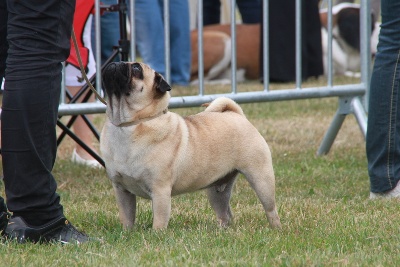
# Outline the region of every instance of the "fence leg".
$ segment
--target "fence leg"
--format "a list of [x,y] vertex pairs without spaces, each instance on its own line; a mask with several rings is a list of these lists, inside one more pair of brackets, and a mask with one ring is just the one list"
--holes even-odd
[[323,141],[322,141],[317,153],[318,156],[326,155],[329,151],[331,147],[346,116],[346,114],[340,114],[340,113],[339,109],[336,113],[330,126],[324,137]]
[[339,106],[337,111],[332,121],[328,130],[325,135],[317,152],[317,156],[325,155],[328,153],[345,119],[347,115],[353,112],[353,108],[352,107],[354,98],[350,97],[340,97],[339,100]]
[[366,138],[367,128],[367,115],[364,107],[361,102],[360,97],[355,97],[352,102],[352,109],[355,117],[360,127],[360,129],[364,137],[365,138]]

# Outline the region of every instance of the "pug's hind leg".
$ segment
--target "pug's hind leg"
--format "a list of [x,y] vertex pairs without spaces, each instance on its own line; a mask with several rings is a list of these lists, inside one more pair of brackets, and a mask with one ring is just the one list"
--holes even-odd
[[275,197],[275,179],[273,171],[272,164],[266,164],[262,169],[250,171],[243,171],[243,173],[246,177],[247,180],[256,193],[263,206],[264,209],[271,228],[281,228],[280,218],[277,211]]
[[113,187],[115,192],[117,203],[119,211],[119,217],[124,229],[128,229],[133,227],[135,221],[136,213],[136,195],[133,194],[129,192],[116,183],[113,183]]
[[225,227],[229,225],[233,216],[231,210],[229,201],[230,203],[231,194],[236,177],[238,173],[237,171],[233,171],[222,178],[213,184],[207,189],[207,193],[209,201],[212,207],[216,214],[218,222],[220,226]]

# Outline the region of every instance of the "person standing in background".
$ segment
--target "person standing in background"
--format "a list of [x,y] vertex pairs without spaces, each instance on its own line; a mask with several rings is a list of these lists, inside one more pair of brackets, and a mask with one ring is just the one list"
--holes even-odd
[[[282,0],[278,1],[269,1],[269,56],[269,65],[274,66],[269,69],[270,82],[293,82],[296,78],[296,27],[295,14],[296,12],[295,1],[291,0]],[[322,44],[321,41],[321,24],[319,14],[319,0],[309,0],[301,2],[301,12],[302,10],[301,23],[302,27],[301,31],[302,61],[302,71],[301,78],[306,79],[312,77],[317,77],[323,74]],[[263,37],[263,27],[261,27],[260,65],[261,67],[260,72],[261,80],[263,80]]]
[[368,170],[370,181],[370,198],[373,199],[382,197],[387,198],[400,198],[400,119],[400,70],[399,66],[400,60],[400,1],[396,0],[381,0],[381,16],[382,20],[377,51],[374,63],[370,86],[368,118],[366,145],[366,151],[368,162]]
[[[240,16],[241,14],[242,23],[247,24],[254,24],[262,22],[261,12],[260,12],[262,5],[262,0],[237,0],[236,4],[239,10]],[[203,0],[203,25],[220,24],[221,19],[220,14],[221,16],[221,0]]]
[[[165,57],[164,44],[165,40],[164,33],[164,10],[163,5],[164,1],[158,0],[137,0],[135,12],[137,47],[140,55],[145,63],[149,64],[156,71],[165,77],[166,73],[165,64]],[[190,29],[189,8],[187,0],[170,0],[169,12],[170,20],[170,49],[171,83],[175,85],[188,86],[190,79],[191,58],[190,35]]]

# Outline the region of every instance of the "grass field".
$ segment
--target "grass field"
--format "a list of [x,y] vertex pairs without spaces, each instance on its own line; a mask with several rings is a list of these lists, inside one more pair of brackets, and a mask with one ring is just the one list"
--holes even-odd
[[[368,200],[369,184],[365,151],[365,141],[353,116],[347,117],[328,155],[321,157],[316,156],[316,152],[337,108],[336,98],[252,104],[243,104],[242,107],[248,118],[259,130],[270,146],[273,157],[277,188],[277,204],[283,227],[280,231],[269,229],[260,202],[243,177],[238,178],[231,202],[235,222],[225,229],[218,228],[214,216],[203,191],[175,197],[172,202],[172,214],[168,230],[156,231],[151,229],[152,215],[150,202],[139,198],[136,225],[132,231],[123,231],[118,219],[118,213],[112,188],[104,170],[94,170],[72,164],[69,160],[73,144],[68,137],[60,146],[54,172],[59,186],[58,190],[68,218],[80,229],[92,236],[102,240],[80,245],[48,245],[4,243],[0,247],[0,266],[203,266],[397,266],[400,261],[400,233],[399,200]],[[203,108],[172,110],[183,115],[192,114]],[[101,114],[95,116],[95,122],[100,128],[105,117]],[[261,89],[259,84],[249,84],[249,88]],[[177,92],[183,92],[186,88],[178,88]],[[4,193],[4,185],[0,189]]]

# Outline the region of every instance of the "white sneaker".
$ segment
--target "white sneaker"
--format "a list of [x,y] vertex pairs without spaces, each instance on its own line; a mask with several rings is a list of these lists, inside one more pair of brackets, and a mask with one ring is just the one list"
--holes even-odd
[[370,199],[385,198],[399,198],[400,200],[400,181],[399,181],[396,186],[396,187],[386,192],[382,193],[376,193],[370,192]]
[[90,160],[82,158],[76,151],[76,149],[74,149],[72,154],[71,161],[78,164],[85,165],[92,168],[99,168],[103,167],[97,160],[93,159]]

